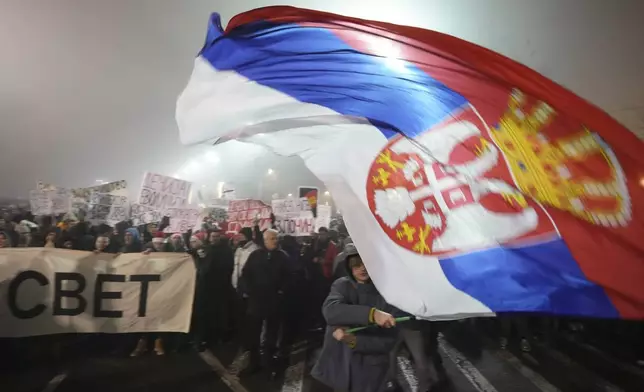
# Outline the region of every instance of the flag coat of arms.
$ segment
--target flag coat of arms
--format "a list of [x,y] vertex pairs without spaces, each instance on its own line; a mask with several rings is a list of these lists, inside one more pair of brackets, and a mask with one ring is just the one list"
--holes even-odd
[[280,155],[300,155],[310,170],[327,185],[377,287],[389,302],[420,317],[449,318],[507,312],[534,312],[601,317],[643,318],[644,314],[644,204],[642,143],[606,113],[532,70],[494,52],[450,36],[426,30],[289,7],[268,7],[237,15],[224,30],[216,13],[211,18],[205,45],[196,60],[193,73],[177,104],[177,119],[183,144],[237,139],[266,146]]

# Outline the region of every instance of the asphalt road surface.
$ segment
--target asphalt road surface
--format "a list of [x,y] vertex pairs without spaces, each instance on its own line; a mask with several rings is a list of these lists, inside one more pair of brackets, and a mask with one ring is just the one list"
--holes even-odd
[[[129,392],[139,391],[170,392],[266,392],[277,391],[300,392],[332,392],[308,376],[319,350],[319,341],[307,340],[296,345],[290,359],[290,364],[284,373],[272,378],[266,373],[259,373],[251,377],[238,379],[227,374],[224,369],[231,361],[237,349],[234,345],[221,346],[202,353],[190,352],[168,354],[160,358],[151,354],[137,358],[126,358],[119,356],[80,358],[57,368],[43,367],[24,370],[0,377],[0,392]],[[644,392],[644,369],[609,348],[580,341],[573,336],[562,335],[549,344],[535,342],[531,353],[522,353],[515,343],[501,351],[495,339],[483,334],[466,332],[455,328],[444,332],[439,338],[441,354],[449,381],[439,390],[453,392],[601,392]],[[414,378],[411,372],[406,378],[413,392]],[[410,365],[401,357],[398,362],[403,370]]]

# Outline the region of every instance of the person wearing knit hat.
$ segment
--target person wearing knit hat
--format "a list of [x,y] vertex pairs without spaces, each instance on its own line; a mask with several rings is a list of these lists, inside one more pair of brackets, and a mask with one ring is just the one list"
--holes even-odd
[[165,250],[165,240],[164,233],[162,232],[157,232],[152,240],[152,244],[154,251],[159,252],[164,252]]
[[190,249],[194,249],[195,250],[200,248],[203,247],[205,239],[205,232],[199,231],[197,232],[192,234],[190,238]]

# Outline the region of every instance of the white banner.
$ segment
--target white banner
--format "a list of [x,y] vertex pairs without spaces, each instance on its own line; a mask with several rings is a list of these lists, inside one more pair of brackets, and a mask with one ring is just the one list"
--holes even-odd
[[146,172],[143,181],[138,201],[140,205],[152,208],[154,210],[161,211],[162,214],[166,215],[166,210],[170,208],[175,208],[187,206],[192,184],[191,182],[186,181],[154,173]]
[[0,337],[18,337],[64,333],[124,333],[147,332],[188,332],[192,310],[195,276],[195,269],[190,255],[179,253],[123,254],[119,256],[59,249],[37,248],[0,249]]

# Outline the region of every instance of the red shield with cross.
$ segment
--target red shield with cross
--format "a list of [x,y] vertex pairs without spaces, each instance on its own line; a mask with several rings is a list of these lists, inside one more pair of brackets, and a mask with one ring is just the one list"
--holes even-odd
[[451,116],[449,120],[440,124],[411,140],[401,136],[393,137],[382,150],[371,165],[367,182],[367,196],[369,207],[388,236],[401,247],[422,255],[437,255],[463,252],[551,234],[553,227],[544,210],[533,200],[524,196],[515,186],[502,153],[493,143],[486,125],[470,105]]

